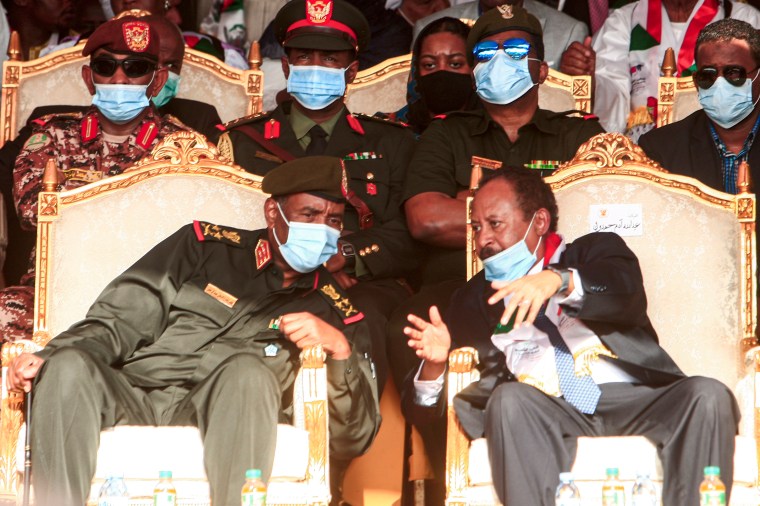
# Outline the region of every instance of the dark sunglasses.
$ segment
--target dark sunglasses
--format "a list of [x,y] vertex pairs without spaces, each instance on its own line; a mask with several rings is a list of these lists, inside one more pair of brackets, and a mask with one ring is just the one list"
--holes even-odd
[[715,82],[721,74],[731,85],[738,87],[742,86],[745,82],[749,73],[755,72],[759,67],[749,71],[739,66],[726,66],[719,70],[710,66],[696,71],[693,75],[694,82],[700,89],[709,89]]
[[94,73],[104,77],[112,77],[120,65],[128,78],[136,78],[144,76],[156,70],[156,64],[148,60],[137,58],[127,58],[123,60],[118,60],[111,58],[96,58],[90,62],[90,67]]
[[527,57],[531,47],[529,42],[521,38],[513,38],[505,41],[501,44],[494,41],[485,40],[477,43],[473,49],[473,54],[477,63],[490,61],[496,54],[501,47],[506,55],[512,59],[518,61]]

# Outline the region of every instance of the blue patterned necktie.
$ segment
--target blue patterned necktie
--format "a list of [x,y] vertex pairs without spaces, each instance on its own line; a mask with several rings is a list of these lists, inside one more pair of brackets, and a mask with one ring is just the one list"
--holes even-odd
[[555,362],[561,391],[565,400],[571,404],[584,414],[593,414],[595,410],[602,392],[591,376],[576,377],[573,357],[557,328],[545,314],[543,307],[534,323],[535,327],[547,334],[555,351]]

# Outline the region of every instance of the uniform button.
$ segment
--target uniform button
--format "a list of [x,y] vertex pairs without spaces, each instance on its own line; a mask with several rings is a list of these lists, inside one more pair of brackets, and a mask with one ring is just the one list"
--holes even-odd
[[371,172],[368,172],[366,176],[367,180],[374,180],[375,175]]
[[364,250],[360,250],[359,253],[360,256],[363,257],[367,254],[366,253]]
[[376,244],[374,244],[371,246],[371,250],[374,252],[378,252],[380,251],[380,247]]

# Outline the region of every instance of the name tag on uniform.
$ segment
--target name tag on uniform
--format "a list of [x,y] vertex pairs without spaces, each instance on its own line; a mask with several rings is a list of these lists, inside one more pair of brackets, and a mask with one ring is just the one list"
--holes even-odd
[[209,283],[204,290],[204,292],[223,304],[228,307],[232,308],[238,299],[230,294],[210,283]]

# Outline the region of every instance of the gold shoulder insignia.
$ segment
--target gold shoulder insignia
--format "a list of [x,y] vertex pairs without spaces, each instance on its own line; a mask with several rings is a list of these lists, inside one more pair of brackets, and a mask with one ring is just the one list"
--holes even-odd
[[269,112],[262,112],[254,114],[235,119],[223,124],[225,130],[229,130],[241,125],[257,121],[263,119],[268,118],[271,113]]
[[354,323],[364,318],[364,314],[354,307],[349,299],[331,283],[328,283],[320,287],[320,292],[329,300],[332,305],[334,310],[340,315],[345,325],[346,324]]
[[408,128],[407,124],[393,119],[374,116],[369,115],[361,113],[351,113],[356,117],[361,119],[394,126],[401,128]]
[[241,236],[238,230],[217,225],[206,222],[194,221],[193,225],[197,240],[203,242],[211,240],[221,242],[240,247],[242,246]]

